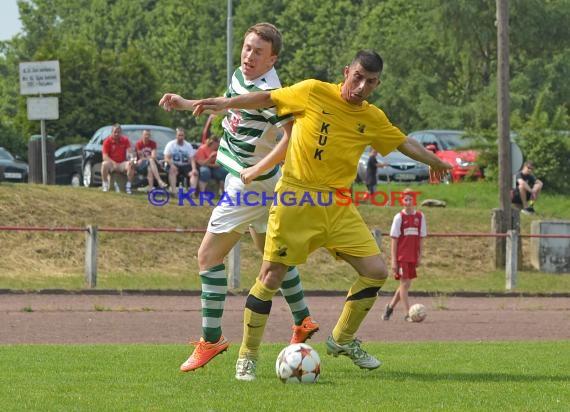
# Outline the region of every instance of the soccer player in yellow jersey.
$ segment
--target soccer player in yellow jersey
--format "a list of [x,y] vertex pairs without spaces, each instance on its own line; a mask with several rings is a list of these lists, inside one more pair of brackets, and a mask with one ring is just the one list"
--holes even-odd
[[[374,369],[380,366],[380,361],[362,349],[355,335],[361,323],[374,304],[379,290],[384,284],[388,271],[376,242],[353,204],[327,202],[326,198],[339,189],[351,187],[359,159],[366,146],[370,145],[384,156],[396,148],[408,156],[430,165],[435,173],[443,173],[452,168],[413,140],[408,138],[390,122],[382,110],[365,100],[380,83],[383,61],[376,52],[363,50],[357,53],[351,64],[344,68],[344,83],[334,84],[313,80],[306,80],[285,88],[226,98],[203,99],[194,103],[194,114],[198,115],[207,110],[221,110],[229,108],[252,109],[276,105],[278,115],[292,114],[295,119],[290,139],[284,139],[260,162],[240,173],[243,182],[248,182],[269,165],[285,159],[282,176],[276,188],[277,200],[271,207],[262,266],[258,277],[247,298],[244,314],[244,334],[236,366],[236,379],[250,381],[254,379],[259,347],[272,304],[272,298],[278,289],[288,267],[304,263],[310,253],[321,247],[326,247],[335,258],[345,260],[357,271],[358,277],[349,290],[342,312],[327,342],[327,354],[348,356],[359,368]],[[285,203],[279,200],[286,192],[290,201]],[[294,206],[291,199],[298,199]]]

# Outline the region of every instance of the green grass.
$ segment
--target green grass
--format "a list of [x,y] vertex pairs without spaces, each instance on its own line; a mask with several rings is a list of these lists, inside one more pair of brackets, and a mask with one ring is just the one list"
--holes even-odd
[[322,373],[320,381],[313,385],[284,385],[274,376],[274,360],[282,345],[264,345],[258,369],[258,380],[249,383],[236,381],[233,376],[237,347],[219,357],[205,368],[192,373],[182,374],[177,371],[178,365],[187,354],[187,347],[170,345],[30,345],[2,346],[0,352],[0,397],[4,411],[66,411],[70,410],[111,411],[357,411],[567,411],[570,404],[570,342],[489,342],[483,343],[368,343],[365,348],[383,360],[383,366],[375,371],[360,371],[346,357],[333,358],[325,354],[324,344],[316,344],[315,348],[322,356]]

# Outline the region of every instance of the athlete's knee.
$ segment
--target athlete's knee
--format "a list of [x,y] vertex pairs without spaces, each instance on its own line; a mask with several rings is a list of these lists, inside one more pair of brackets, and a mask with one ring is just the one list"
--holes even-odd
[[203,247],[201,246],[198,251],[197,257],[199,269],[202,271],[214,266],[218,265],[223,263],[223,257],[218,256],[214,248]]
[[388,276],[388,271],[386,265],[382,263],[374,266],[371,269],[365,276],[373,279],[380,280],[385,280]]
[[288,266],[278,263],[264,261],[261,268],[258,278],[264,286],[270,289],[278,289],[280,286],[287,271]]

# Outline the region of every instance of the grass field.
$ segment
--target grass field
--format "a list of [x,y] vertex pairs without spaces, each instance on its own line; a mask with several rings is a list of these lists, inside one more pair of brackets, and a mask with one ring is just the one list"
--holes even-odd
[[0,351],[0,396],[3,411],[176,411],[449,411],[549,411],[567,411],[570,404],[570,342],[491,342],[481,343],[448,342],[444,343],[366,344],[367,350],[377,355],[386,363],[374,372],[357,369],[346,357],[333,358],[325,353],[324,344],[316,344],[315,348],[322,356],[322,374],[317,384],[297,385],[281,384],[275,376],[274,362],[281,345],[264,345],[256,382],[237,382],[233,376],[237,348],[232,348],[203,369],[187,374],[175,373],[179,360],[185,356],[186,347],[169,345],[113,345],[79,346],[39,345],[3,346]]
[[[101,227],[205,228],[212,209],[208,206],[198,207],[178,206],[172,202],[163,207],[153,207],[142,192],[131,196],[114,193],[103,193],[98,189],[2,183],[0,187],[0,226],[84,227],[91,224]],[[202,234],[131,234],[100,232],[98,240],[98,289],[198,289],[197,252]],[[0,232],[0,288],[31,290],[60,288],[67,289],[83,289],[85,238],[84,233],[36,232]],[[418,281],[414,285],[414,289],[435,292],[467,291],[500,292],[505,291],[505,273],[492,265],[492,238],[450,238],[428,238]],[[425,208],[429,232],[448,233],[468,232],[489,233],[491,226],[491,210],[499,206],[496,185],[488,182],[467,182],[454,185],[422,185],[413,188],[423,192],[419,199],[434,198],[447,201],[447,208]],[[353,280],[352,270],[347,264],[335,262],[325,250],[317,250],[301,268],[305,288],[312,290],[346,290]],[[549,293],[570,292],[570,276],[541,273],[531,267],[528,254],[529,238],[523,240],[523,260],[516,291]],[[567,196],[545,194],[537,204],[538,216],[521,216],[521,234],[530,233],[530,223],[537,219],[570,219]],[[249,288],[259,269],[260,255],[254,248],[248,236],[244,236],[241,251],[242,288]],[[378,228],[384,233],[388,232],[393,215],[401,208],[361,205],[359,210],[371,229]],[[401,191],[404,186],[392,184],[377,186],[382,191]],[[382,246],[384,251],[389,250],[389,238],[383,235]],[[387,282],[386,290],[393,290],[396,282]]]

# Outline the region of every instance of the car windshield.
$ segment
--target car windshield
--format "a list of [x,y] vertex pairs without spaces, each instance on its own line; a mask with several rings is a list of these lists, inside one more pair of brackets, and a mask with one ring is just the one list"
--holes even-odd
[[54,155],[57,159],[58,158],[65,154],[69,149],[67,146],[62,146],[55,151]]
[[443,150],[449,150],[466,147],[472,142],[472,139],[468,137],[458,133],[441,133],[443,134],[438,134],[439,140]]
[[6,149],[2,148],[0,148],[0,159],[5,160],[14,160],[14,158]]

